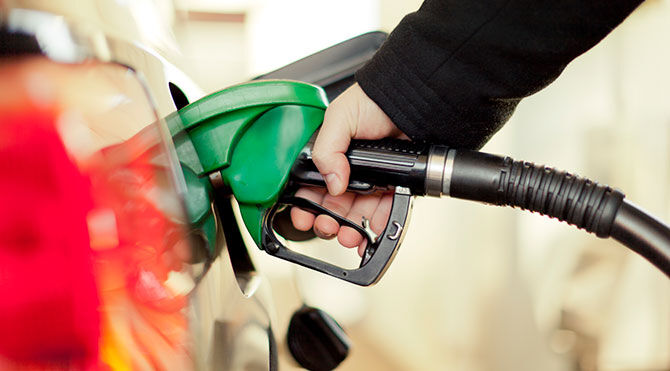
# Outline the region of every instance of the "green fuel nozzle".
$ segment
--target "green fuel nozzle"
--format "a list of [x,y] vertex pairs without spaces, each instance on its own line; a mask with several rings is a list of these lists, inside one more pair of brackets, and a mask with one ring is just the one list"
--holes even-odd
[[234,196],[239,204],[244,223],[256,243],[260,246],[261,236],[261,222],[265,211],[276,203],[288,180],[290,169],[302,148],[322,122],[327,99],[322,89],[314,85],[290,81],[260,81],[233,86],[207,96],[166,117],[166,121],[187,183],[186,206],[191,221],[196,224],[211,223],[210,197],[211,189],[210,176],[217,175]]
[[[369,227],[346,219],[319,205],[291,195],[297,187],[306,184],[325,186],[311,163],[310,139],[321,124],[328,101],[321,87],[294,81],[269,80],[252,82],[231,87],[205,97],[166,117],[166,122],[173,140],[187,186],[185,201],[191,224],[202,231],[211,246],[216,238],[216,219],[211,204],[214,187],[224,189],[237,200],[243,222],[257,246],[272,255],[360,285],[369,285],[379,280],[392,260],[402,239],[411,205],[411,194],[409,188],[395,187],[390,221],[383,234],[376,236]],[[359,268],[347,269],[295,252],[287,248],[277,236],[273,227],[274,216],[285,206],[296,207],[318,214],[331,215],[340,225],[352,227],[368,240],[368,246]],[[358,191],[370,191],[376,186],[354,181],[349,188]],[[302,176],[307,176],[312,182],[303,182]]]
[[[322,122],[328,102],[324,91],[317,86],[293,81],[270,80],[252,82],[231,87],[198,100],[166,118],[188,188],[185,199],[191,224],[202,231],[211,246],[216,238],[216,221],[211,205],[213,189],[224,190],[237,200],[243,222],[258,247],[274,256],[359,285],[369,285],[378,281],[393,260],[405,233],[413,195],[448,196],[496,205],[517,207],[564,221],[603,238],[612,237],[640,254],[670,276],[670,227],[649,216],[626,201],[622,192],[567,172],[506,157],[467,150],[457,150],[444,146],[390,139],[371,141],[353,141],[346,154],[351,167],[349,190],[364,193],[382,189],[393,191],[393,202],[388,222],[380,236],[373,233],[365,221],[351,221],[313,202],[292,195],[302,185],[326,187],[311,158],[311,139]],[[297,207],[315,214],[329,215],[341,225],[353,228],[368,241],[359,268],[348,269],[296,252],[286,247],[275,231],[274,217],[285,207]]]

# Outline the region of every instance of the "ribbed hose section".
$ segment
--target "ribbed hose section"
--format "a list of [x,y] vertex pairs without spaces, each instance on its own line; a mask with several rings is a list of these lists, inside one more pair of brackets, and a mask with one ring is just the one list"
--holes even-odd
[[508,176],[501,174],[501,183],[504,187],[505,204],[537,212],[566,222],[577,227],[594,233],[601,238],[609,237],[613,220],[625,195],[609,187],[569,173],[540,165],[505,158],[505,165],[511,169]]
[[456,155],[450,190],[450,196],[455,197],[521,208],[561,220],[604,238],[609,238],[616,213],[623,201],[624,195],[619,191],[584,178],[545,166],[521,161],[515,161],[510,158],[469,151],[459,151]]

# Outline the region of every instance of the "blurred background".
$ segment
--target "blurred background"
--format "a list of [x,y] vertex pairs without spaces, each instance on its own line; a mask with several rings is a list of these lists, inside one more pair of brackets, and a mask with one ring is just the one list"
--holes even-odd
[[[376,369],[395,370],[670,370],[670,282],[650,264],[610,240],[600,240],[568,226],[537,215],[454,200],[417,199],[405,243],[385,277],[373,288],[361,288],[300,269],[260,254],[255,257],[260,271],[271,281],[277,313],[276,325],[280,338],[301,294],[309,304],[324,308],[343,324],[355,343],[350,357],[341,365],[342,370]],[[483,150],[570,170],[624,190],[628,198],[667,222],[670,216],[670,0],[649,0],[597,47],[575,61],[554,84],[522,103],[509,123]],[[420,7],[420,0],[315,1],[311,0],[174,0],[173,26],[175,43],[169,57],[209,93],[269,71],[361,33],[376,30],[391,31],[404,15]],[[328,246],[335,255],[353,253]],[[312,244],[310,248],[326,248],[324,244]]]

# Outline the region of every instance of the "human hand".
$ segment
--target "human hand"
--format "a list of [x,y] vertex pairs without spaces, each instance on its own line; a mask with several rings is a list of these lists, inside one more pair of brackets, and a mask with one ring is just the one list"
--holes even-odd
[[[354,84],[333,101],[326,110],[324,120],[312,150],[313,161],[326,182],[328,190],[316,188],[300,188],[295,195],[318,203],[330,210],[357,223],[364,217],[370,220],[370,226],[375,233],[381,234],[391,209],[392,195],[384,194],[359,195],[345,192],[349,182],[350,168],[345,154],[352,139],[379,139],[388,137],[407,138],[393,123],[389,117],[363,91],[358,84]],[[366,241],[358,232],[348,227],[340,227],[334,219],[326,215],[317,216],[294,207],[291,211],[291,218],[296,229],[303,231],[313,228],[318,237],[328,239],[337,236],[339,244],[351,248],[358,246],[358,252],[362,257]]]

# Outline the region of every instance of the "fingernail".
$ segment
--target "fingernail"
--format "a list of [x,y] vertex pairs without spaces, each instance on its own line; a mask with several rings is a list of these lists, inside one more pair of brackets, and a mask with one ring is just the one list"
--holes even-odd
[[319,230],[315,230],[315,233],[319,238],[328,240],[332,239],[337,235],[333,234],[330,234],[324,233]]
[[341,183],[340,179],[338,175],[334,173],[330,173],[325,176],[325,180],[329,191],[331,195],[333,195],[338,194],[342,186]]

